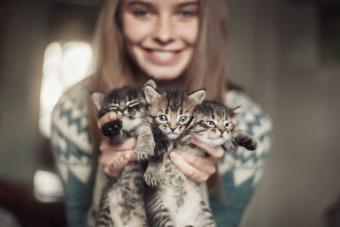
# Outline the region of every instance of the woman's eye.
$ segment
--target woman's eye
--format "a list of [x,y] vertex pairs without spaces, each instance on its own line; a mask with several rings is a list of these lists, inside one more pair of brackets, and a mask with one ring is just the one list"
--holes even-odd
[[194,5],[189,5],[182,8],[178,9],[177,14],[182,17],[193,17],[198,15],[198,7],[195,3]]
[[159,115],[159,119],[162,121],[167,121],[167,116],[165,115]]
[[194,12],[186,10],[181,10],[178,12],[178,16],[179,15],[182,17],[191,17],[197,14],[194,13]]
[[179,122],[184,122],[189,118],[186,116],[182,116],[179,118]]
[[147,10],[134,10],[133,13],[136,17],[144,17],[149,16],[150,12]]

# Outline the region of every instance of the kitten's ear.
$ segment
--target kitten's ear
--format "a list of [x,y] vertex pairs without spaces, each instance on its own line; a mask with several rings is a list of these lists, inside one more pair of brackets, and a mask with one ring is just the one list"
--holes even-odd
[[104,96],[104,94],[102,93],[96,92],[92,94],[92,99],[98,110],[100,110],[103,102]]
[[239,105],[235,107],[230,109],[232,119],[233,118],[234,118],[237,113],[237,110],[242,106],[240,105]]
[[191,100],[195,103],[197,104],[201,104],[204,100],[206,96],[206,91],[202,89],[198,90],[189,95],[189,100]]
[[144,84],[144,89],[146,86],[150,86],[155,89],[157,88],[157,86],[154,80],[151,79],[149,80]]
[[149,85],[144,87],[144,92],[147,103],[150,104],[154,102],[155,100],[156,99],[160,97],[161,96],[156,90],[156,89],[151,86],[150,87]]

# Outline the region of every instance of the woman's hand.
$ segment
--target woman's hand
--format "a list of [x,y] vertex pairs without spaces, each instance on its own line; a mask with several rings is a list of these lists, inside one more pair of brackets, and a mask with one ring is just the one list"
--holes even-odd
[[216,166],[218,159],[222,157],[225,151],[220,147],[216,148],[212,148],[205,144],[195,139],[192,139],[192,143],[201,148],[205,150],[209,155],[209,157],[204,158],[196,156],[182,150],[176,149],[170,152],[170,158],[177,168],[188,178],[198,183],[206,182],[210,176],[216,172]]
[[[109,138],[105,137],[101,140],[99,150],[100,148],[101,153],[99,157],[99,162],[103,169],[105,173],[109,176],[114,177],[119,176],[126,165],[132,161],[136,160],[135,150],[136,142],[136,138],[130,138],[120,144],[116,145],[112,145]],[[113,112],[106,113],[101,119],[99,119],[98,123],[99,129],[104,124],[110,121],[117,119],[117,115]]]

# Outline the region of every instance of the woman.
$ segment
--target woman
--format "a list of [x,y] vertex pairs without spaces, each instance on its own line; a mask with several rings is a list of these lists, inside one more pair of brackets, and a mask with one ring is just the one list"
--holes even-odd
[[[207,151],[211,155],[206,158],[193,157],[180,150],[172,151],[170,157],[174,164],[190,179],[197,182],[204,182],[208,179],[221,179],[225,201],[219,199],[220,197],[211,191],[210,201],[218,226],[238,226],[245,209],[248,204],[261,170],[261,164],[269,148],[270,121],[257,105],[247,98],[242,92],[230,89],[227,93],[226,67],[227,63],[227,17],[225,0],[107,0],[100,15],[96,33],[96,64],[93,76],[70,88],[62,97],[54,109],[52,123],[52,138],[57,165],[64,183],[66,207],[69,227],[86,226],[86,217],[92,202],[96,166],[98,162],[109,176],[119,176],[124,166],[135,159],[134,150],[136,139],[132,138],[119,146],[113,146],[106,140],[100,140],[98,126],[116,117],[109,113],[97,122],[90,99],[90,94],[95,91],[105,92],[126,85],[141,85],[152,77],[159,84],[172,84],[192,90],[204,87],[207,92],[207,98],[227,103],[231,106],[242,105],[237,118],[239,128],[254,136],[259,142],[259,149],[251,154],[241,149],[235,154],[224,154],[221,148],[212,153],[212,149],[198,141],[193,142]],[[219,177],[215,174],[218,163]],[[215,182],[209,182],[213,186]]]

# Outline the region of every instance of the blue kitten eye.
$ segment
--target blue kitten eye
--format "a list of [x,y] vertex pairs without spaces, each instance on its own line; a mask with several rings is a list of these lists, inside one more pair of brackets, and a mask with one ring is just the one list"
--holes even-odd
[[214,121],[209,120],[207,121],[208,125],[213,126],[215,125]]
[[188,118],[187,116],[180,116],[179,118],[179,122],[183,122],[182,123],[186,121]]
[[159,115],[159,119],[162,121],[167,121],[168,119],[166,115]]

